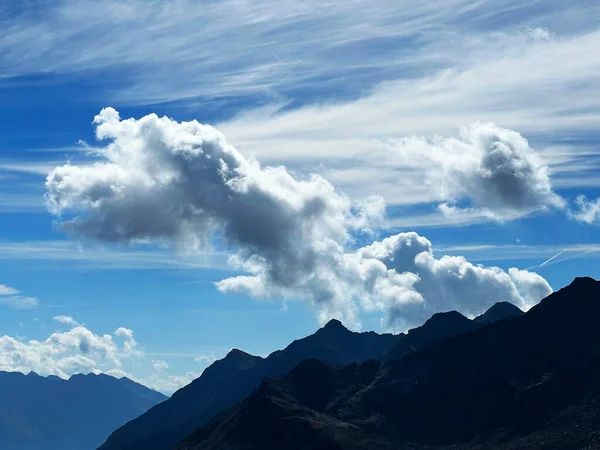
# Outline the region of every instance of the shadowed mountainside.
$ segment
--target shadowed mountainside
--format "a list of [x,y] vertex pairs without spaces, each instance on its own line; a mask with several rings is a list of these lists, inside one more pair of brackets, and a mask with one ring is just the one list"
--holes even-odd
[[126,378],[119,379],[105,375],[74,375],[68,381],[55,376],[43,377],[32,372],[27,375],[17,372],[0,372],[0,447],[4,450],[92,450],[102,443],[108,433],[167,398],[162,394],[147,388]]
[[485,325],[507,319],[513,319],[524,314],[519,308],[508,302],[501,302],[495,304],[483,314],[471,320],[456,311],[453,311],[435,314],[421,326],[417,328],[409,330],[406,334],[401,334],[396,345],[381,359],[384,361],[390,361],[401,358],[410,352],[418,350],[432,343],[461,334],[466,332],[473,331]]
[[311,357],[335,365],[342,365],[377,358],[389,351],[397,342],[398,336],[389,334],[380,335],[373,332],[357,333],[349,331],[338,320],[332,320],[327,325],[308,337],[295,341],[283,350],[275,351],[266,358],[255,357],[235,348],[224,359],[217,361],[207,368],[199,378],[177,392],[169,399],[114,432],[100,448],[104,450],[164,450],[169,449],[221,411],[242,400],[254,391],[266,377],[276,377],[286,373],[303,360]]
[[384,449],[490,449],[505,450],[528,449],[567,450],[600,448],[600,326],[600,283],[590,278],[579,278],[567,287],[549,296],[527,313],[509,320],[501,320],[409,352],[403,358],[385,363],[372,361],[337,368],[317,360],[304,361],[283,378],[265,380],[257,390],[243,402],[223,413],[182,442],[177,450],[219,450]]

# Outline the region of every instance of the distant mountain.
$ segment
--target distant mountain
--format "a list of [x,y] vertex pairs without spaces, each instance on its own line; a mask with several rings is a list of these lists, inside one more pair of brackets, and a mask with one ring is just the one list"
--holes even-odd
[[472,320],[455,311],[440,313],[435,314],[421,326],[417,328],[409,330],[408,333],[400,335],[397,343],[387,354],[383,356],[382,360],[386,361],[390,361],[404,357],[408,353],[421,349],[432,343],[470,331],[477,329],[485,325],[507,319],[513,319],[524,314],[522,310],[510,303],[506,302],[500,302],[495,304],[484,313]]
[[119,379],[105,375],[74,375],[68,381],[55,376],[43,377],[32,372],[27,375],[17,372],[0,372],[0,449],[5,450],[91,450],[97,448],[110,432],[167,398],[162,394],[147,388],[126,378]]
[[327,325],[308,337],[295,341],[283,350],[276,351],[266,358],[262,358],[250,355],[240,350],[233,350],[223,359],[214,363],[204,371],[200,377],[174,394],[169,400],[162,403],[115,431],[99,449],[104,450],[165,450],[169,449],[217,414],[248,396],[258,387],[265,377],[275,377],[285,374],[300,362],[308,358],[315,358],[334,365],[342,365],[377,358],[386,353],[396,344],[398,336],[389,334],[380,335],[373,332],[357,333],[349,331],[338,320],[332,320]]
[[428,345],[401,358],[387,363],[373,361],[337,367],[315,360],[304,361],[281,379],[268,379],[243,402],[221,414],[181,443],[176,450],[334,450],[401,449],[420,450],[518,450],[532,449],[553,450],[598,449],[600,442],[600,283],[590,278],[579,278],[567,287],[551,295],[529,311],[510,320],[501,320]]

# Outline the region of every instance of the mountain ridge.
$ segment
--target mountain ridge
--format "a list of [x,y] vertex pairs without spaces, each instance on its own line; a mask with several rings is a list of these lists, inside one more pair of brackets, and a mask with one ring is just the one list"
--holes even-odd
[[316,358],[337,365],[341,365],[379,357],[395,345],[397,339],[396,335],[367,332],[358,333],[348,330],[338,321],[334,319],[311,335],[295,340],[282,350],[276,350],[265,358],[251,355],[239,349],[232,349],[225,358],[217,361],[207,368],[202,375],[187,386],[174,393],[170,399],[156,406],[141,416],[131,421],[113,432],[99,449],[104,450],[134,450],[142,448],[146,450],[160,450],[170,448],[191,433],[199,426],[230,406],[242,400],[257,388],[265,377],[277,377],[286,373],[301,361],[307,358]]
[[[597,448],[600,443],[600,330],[595,321],[600,313],[600,283],[592,279],[577,280],[551,295],[524,314],[512,320],[500,320],[472,331],[441,340],[390,362],[367,362],[336,367],[314,360],[304,361],[281,379],[268,379],[244,401],[197,430],[179,445],[178,450],[233,450],[244,441],[246,450],[298,450],[305,448],[352,450],[407,448],[412,450],[431,449],[477,449],[510,450],[536,448],[552,450]],[[259,411],[268,411],[268,421],[261,419]],[[324,399],[321,403],[312,401],[314,397]],[[561,327],[565,332],[555,333]]]
[[[230,406],[242,400],[259,386],[264,378],[281,376],[305,359],[317,359],[335,365],[344,365],[350,363],[382,358],[394,359],[443,338],[473,329],[475,322],[454,311],[436,314],[420,327],[400,335],[378,334],[372,331],[353,332],[344,327],[340,320],[332,319],[313,334],[294,341],[282,350],[276,350],[265,358],[251,355],[239,349],[233,349],[222,359],[209,366],[199,378],[173,395],[171,400],[157,406],[113,433],[99,449],[104,450],[134,450],[138,448],[162,450],[174,445],[201,425]],[[407,347],[400,356],[390,355],[391,350],[406,340]],[[462,326],[443,331],[449,318],[451,322],[461,322]],[[192,411],[182,418],[181,410]],[[244,381],[238,382],[232,379],[242,377]],[[159,430],[147,436],[149,430]]]
[[34,372],[26,373],[0,371],[0,443],[3,450],[83,450],[96,448],[111,431],[167,398],[162,394],[128,379],[120,379],[104,374],[77,374],[65,379],[55,376],[44,377]]

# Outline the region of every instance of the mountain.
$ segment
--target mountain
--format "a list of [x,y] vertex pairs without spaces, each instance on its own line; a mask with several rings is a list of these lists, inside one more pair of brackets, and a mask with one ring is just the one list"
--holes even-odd
[[535,448],[545,450],[600,449],[600,282],[587,278],[578,278],[570,285],[551,295],[526,313],[509,320],[501,320],[431,344],[391,362],[369,361],[338,368],[318,360],[305,360],[281,379],[268,379],[244,401],[224,412],[182,442],[176,450],[299,450],[303,449],[336,450],[390,449],[433,450],[511,450]]
[[0,372],[0,447],[4,450],[91,450],[99,446],[110,432],[168,397],[162,394],[147,388],[126,378],[119,379],[105,375],[74,375],[68,381],[55,376],[43,377],[32,372],[27,375],[17,372]]
[[456,311],[453,311],[435,314],[421,326],[417,328],[409,330],[408,333],[400,335],[397,343],[382,359],[385,361],[390,361],[401,358],[410,352],[418,350],[432,343],[470,331],[472,331],[488,324],[506,319],[513,319],[525,313],[509,302],[499,302],[490,307],[485,313],[471,320]]
[[295,341],[283,350],[275,351],[265,359],[250,355],[240,350],[232,350],[224,359],[217,361],[207,368],[199,378],[177,392],[168,400],[154,407],[144,414],[115,431],[99,449],[104,450],[165,450],[170,449],[200,426],[222,411],[247,397],[259,386],[265,377],[276,377],[285,374],[300,362],[308,358],[315,358],[334,365],[343,365],[377,358],[386,353],[396,344],[398,336],[389,334],[380,335],[373,332],[356,333],[348,330],[337,320],[333,320],[312,335]]
[[498,302],[491,307],[483,314],[475,318],[473,322],[480,324],[488,324],[499,321],[505,319],[513,319],[519,317],[525,313],[520,309],[511,303],[507,302]]

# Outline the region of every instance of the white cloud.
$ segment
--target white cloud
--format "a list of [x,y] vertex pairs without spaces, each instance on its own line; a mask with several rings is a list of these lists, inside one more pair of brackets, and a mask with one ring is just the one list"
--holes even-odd
[[61,315],[53,317],[53,320],[63,324],[74,326],[79,326],[80,324],[75,320],[72,317],[63,315]]
[[[141,352],[135,348],[136,344],[133,335],[127,335],[124,343],[121,347],[110,334],[98,335],[81,325],[76,325],[66,332],[56,331],[43,341],[33,340],[25,342],[5,335],[0,338],[0,370],[27,372],[34,371],[41,375],[55,375],[65,378],[72,374],[81,372],[85,373],[99,370],[104,371],[121,367],[124,361],[129,358],[141,356]],[[73,324],[77,322],[72,319]]]
[[511,268],[508,272],[510,276],[520,293],[523,301],[521,305],[522,309],[527,310],[541,299],[552,293],[552,289],[545,279],[536,273],[524,270],[520,270],[516,268]]
[[31,309],[36,308],[39,304],[37,299],[32,297],[16,296],[10,296],[6,297],[0,297],[0,305],[6,305],[12,307],[16,309]]
[[16,289],[2,284],[0,284],[0,295],[4,296],[5,295],[14,295],[19,293],[20,292]]
[[169,368],[169,366],[167,362],[163,360],[152,360],[152,365],[155,371],[160,372]]
[[[110,270],[162,269],[176,267],[182,269],[196,270],[206,268],[227,270],[227,255],[219,252],[204,252],[201,258],[197,255],[175,254],[167,249],[156,247],[135,251],[131,249],[124,249],[109,245],[105,246],[84,244],[79,242],[35,240],[37,241],[0,241],[0,260],[60,261],[60,268],[68,267],[73,270],[81,269]],[[57,265],[45,264],[44,269],[52,270]]]
[[139,382],[151,388],[167,394],[169,395],[181,388],[187,385],[201,375],[201,372],[188,372],[182,375],[162,374],[154,374],[139,380]]
[[[465,0],[437,1],[424,4],[379,0],[375,9],[370,1],[336,2],[309,2],[291,7],[278,1],[244,2],[225,0],[214,5],[178,4],[134,0],[91,3],[84,0],[71,0],[47,6],[49,14],[25,14],[5,20],[6,37],[0,45],[0,64],[7,76],[41,72],[76,73],[83,69],[102,69],[102,79],[110,79],[110,92],[101,95],[122,103],[217,97],[226,103],[228,96],[257,96],[270,106],[241,114],[218,126],[244,155],[254,155],[266,164],[281,164],[311,172],[322,162],[325,177],[349,195],[381,194],[390,205],[439,202],[439,189],[422,185],[422,171],[380,155],[389,140],[415,134],[428,137],[455,135],[457,126],[482,120],[520,131],[532,139],[545,157],[547,153],[541,144],[596,129],[600,107],[599,63],[593,49],[600,46],[597,24],[598,4],[576,2],[566,8],[557,1],[546,2],[543,11],[512,0],[469,2]],[[565,164],[577,162],[586,149],[576,147],[552,168],[561,187],[597,183],[597,177],[572,172]],[[304,101],[305,93],[320,92],[307,105],[279,110],[291,99]],[[11,208],[22,208],[22,198],[13,198]],[[7,161],[7,168],[20,169],[18,161]],[[54,52],[55,48],[71,48],[70,52]],[[42,164],[24,170],[44,170]],[[557,65],[555,61],[568,60],[569,65]],[[479,215],[477,221],[490,220],[487,216]],[[569,98],[569,108],[565,108],[563,98]],[[44,45],[35,37],[45,35]]]
[[[596,31],[540,43],[516,43],[497,49],[482,37],[481,44],[487,51],[462,64],[458,63],[436,73],[385,83],[356,100],[305,106],[290,110],[274,112],[266,110],[248,111],[217,126],[242,152],[254,155],[263,161],[312,168],[317,167],[325,176],[350,195],[377,193],[383,196],[388,204],[400,205],[439,202],[441,186],[438,182],[423,183],[423,175],[430,161],[413,157],[428,150],[435,142],[433,135],[453,136],[459,125],[481,121],[497,123],[505,149],[521,159],[514,161],[542,181],[544,168],[540,158],[546,159],[559,186],[575,187],[597,182],[597,177],[590,170],[598,166],[598,154],[591,155],[589,146],[574,144],[568,149],[552,147],[566,137],[572,142],[587,133],[594,135],[598,119],[600,84],[595,76],[600,66],[591,49],[600,45],[600,33]],[[530,138],[538,150],[538,156],[530,159],[529,144],[510,130],[517,130]],[[469,146],[462,138],[441,140],[440,144],[459,149]],[[556,60],[575,61],[573,66],[557,67]],[[388,151],[397,142],[402,144],[396,153]],[[485,170],[485,160],[480,157],[478,167]],[[565,110],[563,98],[569,98],[569,109]],[[572,170],[575,164],[584,165],[578,170]],[[420,142],[430,143],[416,149]],[[414,134],[423,138],[405,138]],[[464,182],[477,180],[463,177]],[[480,142],[474,142],[471,147],[480,146]],[[476,148],[469,148],[470,156]]]
[[589,224],[596,223],[594,222],[600,221],[600,197],[595,200],[590,200],[584,195],[579,195],[575,200],[576,209],[570,212],[570,216],[576,220]]
[[561,208],[565,205],[564,200],[552,191],[548,167],[520,134],[488,124],[476,123],[461,130],[461,140],[447,139],[442,144],[446,160],[443,165],[444,171],[442,182],[443,195],[450,201],[468,197],[476,207],[482,208],[500,219],[509,218],[517,214],[526,214],[540,209]]
[[194,361],[201,364],[209,365],[216,361],[218,358],[214,355],[210,354],[212,355],[199,355],[194,357]]
[[[439,138],[430,139],[411,137],[391,141],[388,146],[391,153],[388,157],[394,164],[413,167],[414,172],[421,172],[421,185],[428,186],[431,191],[430,197],[441,202],[440,210],[451,219],[461,221],[464,214],[470,219],[477,215],[480,219],[511,220],[535,211],[564,207],[565,201],[553,192],[549,174],[549,169],[540,156],[519,133],[487,123],[476,122],[461,129],[459,138]],[[467,201],[472,207],[464,209],[457,206],[462,201]]]
[[[232,250],[231,265],[246,273],[219,281],[216,286],[223,292],[241,292],[255,297],[300,298],[315,307],[321,324],[334,316],[354,328],[360,327],[360,311],[382,311],[386,327],[397,329],[418,324],[435,312],[455,308],[470,315],[480,313],[495,301],[509,300],[525,308],[551,289],[542,278],[522,272],[510,274],[497,268],[477,266],[458,256],[434,257],[431,242],[415,233],[402,233],[352,251],[356,237],[367,238],[373,227],[381,223],[384,204],[378,197],[355,202],[335,189],[327,180],[317,175],[301,177],[291,173],[284,167],[262,167],[257,161],[243,157],[216,129],[194,122],[179,122],[151,115],[138,119],[121,120],[116,111],[107,107],[95,118],[97,137],[111,142],[98,150],[101,161],[88,165],[58,167],[47,177],[47,202],[51,212],[63,216],[60,227],[78,237],[129,244],[155,242],[200,251],[213,244]],[[412,139],[393,143],[395,154],[412,161],[429,160],[428,180],[441,176],[446,187],[439,200],[453,201],[467,198],[480,210],[488,209],[495,219],[561,205],[562,200],[552,192],[546,169],[519,134],[490,125],[476,124],[463,130],[462,138],[431,141]],[[128,331],[123,329],[116,334],[128,337]],[[446,205],[462,214],[471,214]]]
[[143,353],[137,348],[138,344],[134,337],[134,333],[131,329],[120,327],[115,331],[115,336],[119,337],[124,339],[123,347],[124,353],[131,356],[135,355],[139,356]]
[[17,309],[31,309],[35,308],[40,304],[36,298],[19,295],[20,291],[16,289],[6,285],[0,284],[0,305],[5,305]]
[[[512,269],[507,273],[499,268],[474,265],[461,256],[449,256],[435,257],[431,243],[425,238],[412,232],[394,235],[352,252],[338,253],[317,269],[319,282],[296,286],[288,295],[306,299],[312,303],[317,295],[325,296],[319,318],[322,324],[331,317],[341,318],[350,326],[358,326],[358,310],[384,312],[383,324],[387,329],[402,330],[420,324],[435,312],[457,310],[471,316],[479,315],[497,301],[509,301],[526,310],[553,291],[543,278],[534,273]],[[222,290],[242,292],[257,296],[268,295],[273,288],[262,280],[259,274],[252,277],[244,276],[222,281],[219,286]]]
[[531,28],[533,27],[527,27],[526,32],[527,36],[534,40],[545,41],[550,41],[554,39],[554,34],[546,28],[540,27]]
[[354,202],[339,192],[324,178],[314,175],[301,179],[296,178],[283,167],[261,167],[258,162],[245,158],[214,128],[194,122],[181,123],[151,115],[138,119],[121,120],[115,110],[106,108],[95,118],[98,138],[113,141],[98,154],[104,160],[92,165],[58,166],[48,177],[48,209],[56,214],[76,214],[73,218],[64,219],[60,225],[62,229],[82,238],[125,243],[137,243],[150,240],[174,244],[188,251],[207,248],[215,239],[238,251],[230,261],[243,269],[260,268],[263,278],[284,290],[314,277],[320,259],[327,258],[331,249],[341,248],[352,241],[352,232],[368,232],[382,220],[384,206],[382,200],[375,197]]

